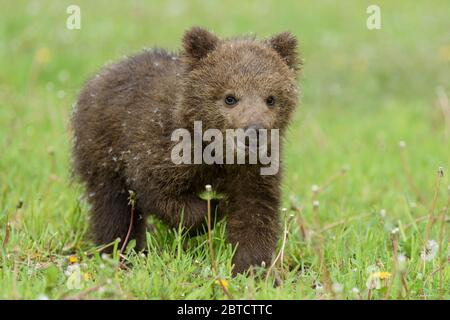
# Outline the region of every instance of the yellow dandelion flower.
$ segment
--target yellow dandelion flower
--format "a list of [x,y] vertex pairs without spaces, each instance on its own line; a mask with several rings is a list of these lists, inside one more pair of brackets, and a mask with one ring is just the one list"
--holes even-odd
[[48,63],[50,61],[51,55],[51,51],[46,47],[42,47],[38,49],[35,54],[35,60],[39,65],[43,65]]
[[74,264],[78,262],[78,261],[77,257],[72,255],[71,257],[70,255],[68,259],[70,264]]
[[381,271],[383,272],[377,272],[375,273],[377,277],[379,277],[380,280],[382,280],[390,278],[393,275],[389,272]]
[[83,277],[85,281],[93,280],[92,279],[92,275],[89,273],[87,272],[83,274]]
[[214,282],[218,285],[220,285],[227,289],[229,284],[227,280],[223,279],[219,279],[221,280],[217,280]]
[[[375,272],[371,273],[367,280],[366,285],[369,290],[377,289],[377,290],[386,285],[386,280],[390,278],[393,275],[389,272],[381,271],[377,271],[379,272]],[[382,284],[381,280],[385,280]]]

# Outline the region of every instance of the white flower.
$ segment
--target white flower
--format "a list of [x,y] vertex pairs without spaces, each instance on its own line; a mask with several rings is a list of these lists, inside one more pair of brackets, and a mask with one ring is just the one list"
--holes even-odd
[[354,287],[353,289],[352,287],[352,293],[356,295],[360,293],[358,292],[360,292],[358,288]]
[[320,189],[318,185],[312,185],[311,189],[313,193],[315,193],[319,192]]
[[423,251],[421,253],[421,259],[425,261],[432,261],[436,256],[438,252],[439,248],[439,247],[438,243],[434,240],[428,240],[427,244]]
[[80,289],[81,287],[81,283],[82,277],[80,267],[78,264],[74,264],[68,266],[65,272],[65,274],[68,278],[66,284],[68,289]]
[[402,149],[406,147],[406,142],[404,141],[400,141],[399,143],[399,147],[402,148]]
[[66,270],[65,270],[64,274],[69,277],[71,275],[75,272],[80,270],[80,265],[78,263],[74,263],[76,264],[68,265]]
[[380,213],[381,218],[385,218],[386,214],[386,210],[384,209],[382,209],[381,208]]
[[371,290],[375,289],[379,289],[381,288],[381,284],[380,277],[379,277],[375,274],[371,274],[368,278],[366,282],[366,285],[367,289]]

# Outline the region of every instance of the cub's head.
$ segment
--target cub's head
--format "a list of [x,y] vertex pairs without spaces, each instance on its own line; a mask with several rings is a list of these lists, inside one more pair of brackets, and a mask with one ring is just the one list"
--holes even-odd
[[184,34],[182,58],[185,69],[183,81],[183,99],[182,104],[184,120],[189,122],[202,121],[204,128],[215,128],[220,130],[231,129],[284,129],[288,123],[297,103],[297,78],[298,68],[297,45],[296,39],[292,34],[287,32],[276,35],[266,40],[256,40],[252,38],[220,39],[212,33],[195,26]]

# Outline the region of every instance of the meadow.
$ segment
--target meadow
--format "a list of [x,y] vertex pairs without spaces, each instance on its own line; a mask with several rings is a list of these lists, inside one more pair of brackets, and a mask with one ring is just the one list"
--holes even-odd
[[[369,30],[366,26],[368,1],[180,1],[20,1],[0,2],[0,299],[244,299],[450,299],[450,275],[449,261],[450,153],[450,2],[444,0],[428,1],[376,1],[381,9],[381,30]],[[218,270],[212,269],[207,235],[188,239],[181,230],[172,230],[154,219],[147,237],[149,255],[144,256],[127,249],[122,259],[117,251],[111,256],[102,256],[87,237],[88,206],[83,196],[83,186],[71,177],[71,132],[69,122],[72,106],[85,80],[105,64],[154,45],[178,51],[183,31],[194,25],[204,26],[224,37],[253,33],[262,38],[288,29],[298,37],[303,65],[301,84],[301,102],[287,138],[284,162],[282,225],[284,232],[277,247],[277,256],[267,276],[257,268],[248,276],[231,277],[232,248],[225,241],[225,222],[219,222],[211,236]],[[81,30],[66,29],[66,7],[75,3],[81,8]]]

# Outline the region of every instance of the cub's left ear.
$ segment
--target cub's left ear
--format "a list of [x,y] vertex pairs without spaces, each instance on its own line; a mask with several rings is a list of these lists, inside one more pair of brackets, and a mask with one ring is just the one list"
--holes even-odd
[[219,41],[218,37],[206,30],[202,28],[198,27],[193,27],[185,32],[182,42],[183,43],[184,55],[187,59],[189,63],[193,66],[199,61],[203,58],[207,56],[207,54],[215,49]]
[[296,38],[292,33],[288,32],[284,32],[274,36],[268,40],[269,46],[277,52],[290,68],[297,70],[299,69],[298,63],[297,48],[297,42]]

